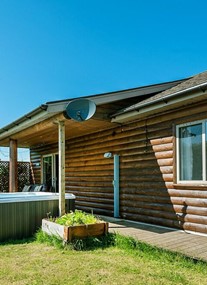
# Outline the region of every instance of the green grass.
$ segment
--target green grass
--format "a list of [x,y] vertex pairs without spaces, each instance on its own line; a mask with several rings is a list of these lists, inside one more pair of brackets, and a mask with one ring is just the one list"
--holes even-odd
[[207,263],[200,261],[196,262],[179,254],[173,253],[156,248],[127,237],[116,234],[110,234],[104,237],[98,238],[91,238],[80,241],[75,241],[71,244],[63,245],[61,241],[54,237],[49,237],[40,231],[35,239],[5,243],[0,245],[0,284],[24,284],[64,285],[77,284],[75,285],[104,284],[141,284],[149,285],[176,284],[184,284],[188,285],[195,284],[207,284]]

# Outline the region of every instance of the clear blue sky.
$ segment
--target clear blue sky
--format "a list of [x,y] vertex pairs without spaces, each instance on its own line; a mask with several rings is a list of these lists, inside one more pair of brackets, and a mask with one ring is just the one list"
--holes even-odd
[[170,1],[162,0],[152,1],[130,0],[0,0],[0,95],[1,99],[0,120],[0,128],[12,122],[45,102],[136,87],[156,83],[184,78],[206,70],[207,60],[207,24],[206,19],[207,1],[177,0]]
[[[207,60],[207,24],[206,20],[207,2],[203,0],[175,0],[171,1],[161,0],[154,1],[122,0],[0,0],[0,96],[1,100],[0,119],[0,128],[8,124],[46,102],[130,88],[184,78],[206,70]],[[5,160],[8,156],[7,151],[0,147],[0,158]],[[20,160],[25,154],[25,150],[21,150]]]

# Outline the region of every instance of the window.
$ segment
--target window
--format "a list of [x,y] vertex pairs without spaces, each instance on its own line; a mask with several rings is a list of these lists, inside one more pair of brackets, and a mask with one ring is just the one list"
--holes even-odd
[[207,144],[207,121],[200,121],[192,123],[178,126],[177,127],[177,135],[176,133],[177,139],[177,178],[178,182],[207,182],[206,164],[207,164],[206,150]]

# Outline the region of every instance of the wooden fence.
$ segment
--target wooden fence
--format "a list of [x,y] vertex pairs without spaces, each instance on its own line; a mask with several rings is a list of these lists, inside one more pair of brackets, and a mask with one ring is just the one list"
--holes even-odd
[[[30,162],[18,162],[18,191],[22,191],[23,188],[25,184],[32,184],[33,182],[31,167],[31,166]],[[0,161],[0,192],[9,192],[9,161]]]

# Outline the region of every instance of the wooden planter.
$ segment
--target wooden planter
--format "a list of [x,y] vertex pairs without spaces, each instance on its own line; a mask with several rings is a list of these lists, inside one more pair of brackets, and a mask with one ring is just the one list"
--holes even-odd
[[43,218],[42,223],[42,230],[48,234],[51,235],[55,235],[62,238],[65,242],[71,241],[74,239],[78,239],[85,238],[91,236],[95,237],[103,235],[108,233],[108,222],[101,222],[94,224],[83,225],[73,226],[66,226],[60,225],[54,222],[49,221]]

